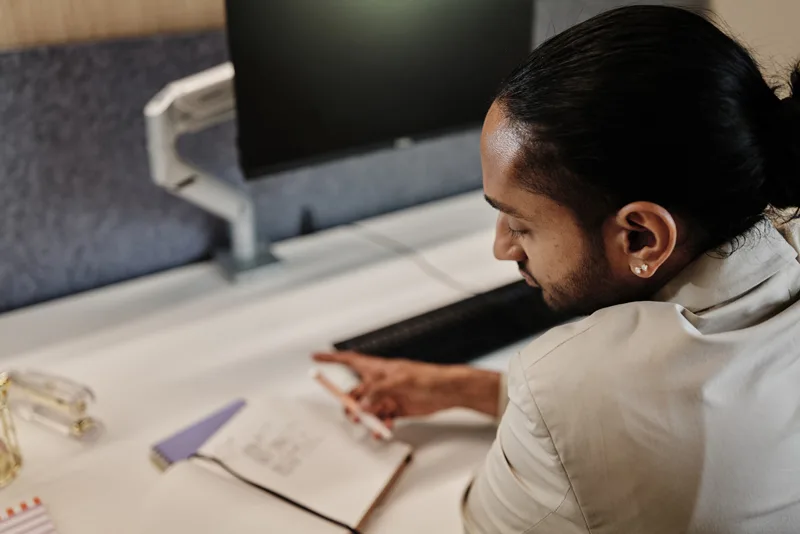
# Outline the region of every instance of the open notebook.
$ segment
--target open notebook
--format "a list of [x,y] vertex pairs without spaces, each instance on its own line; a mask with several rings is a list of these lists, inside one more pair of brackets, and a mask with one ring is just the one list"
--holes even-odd
[[[220,460],[239,475],[340,523],[355,529],[361,528],[370,512],[398,477],[411,457],[411,446],[398,442],[375,442],[360,425],[352,425],[343,418],[340,406],[332,402],[315,402],[308,400],[266,398],[251,401],[200,449],[200,454]],[[176,464],[164,476],[157,489],[149,498],[142,516],[147,518],[142,531],[157,533],[189,532],[193,534],[227,532],[236,532],[240,534],[271,532],[340,533],[348,530],[322,519],[236,479],[209,462],[195,459]]]

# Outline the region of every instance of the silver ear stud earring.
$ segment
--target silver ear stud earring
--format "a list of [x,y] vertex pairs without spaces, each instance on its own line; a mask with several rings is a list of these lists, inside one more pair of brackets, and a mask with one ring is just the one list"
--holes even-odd
[[646,273],[650,267],[646,264],[641,264],[643,265],[639,266],[633,268],[633,272],[637,275],[641,275],[642,273]]

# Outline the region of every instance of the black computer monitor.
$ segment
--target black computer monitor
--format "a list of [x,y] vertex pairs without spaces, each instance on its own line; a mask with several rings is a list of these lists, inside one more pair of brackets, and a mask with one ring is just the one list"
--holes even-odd
[[501,80],[530,53],[533,41],[533,0],[227,0],[228,39],[235,75],[240,163],[245,175],[252,178],[287,168],[395,143],[400,139],[415,139],[479,125]]

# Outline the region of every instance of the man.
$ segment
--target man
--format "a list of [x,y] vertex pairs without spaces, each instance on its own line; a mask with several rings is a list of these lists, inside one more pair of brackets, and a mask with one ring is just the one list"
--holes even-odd
[[[505,82],[486,117],[481,138],[484,192],[499,213],[494,250],[497,259],[517,262],[527,283],[540,289],[551,308],[591,316],[548,331],[511,361],[507,377],[463,366],[448,367],[348,354],[316,355],[317,360],[349,364],[363,379],[352,395],[386,421],[462,406],[500,417],[497,439],[466,496],[463,513],[466,532],[571,533],[800,533],[800,270],[797,225],[788,222],[797,211],[778,211],[800,205],[800,94],[780,100],[762,77],[755,62],[742,47],[700,16],[669,7],[629,7],[611,11],[574,27],[544,43]],[[800,87],[800,72],[791,79]]]

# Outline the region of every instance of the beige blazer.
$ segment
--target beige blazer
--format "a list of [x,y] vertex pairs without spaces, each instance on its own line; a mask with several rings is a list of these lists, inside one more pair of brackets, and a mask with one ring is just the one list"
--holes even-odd
[[739,534],[800,532],[800,273],[797,225],[780,230],[766,223],[748,236],[747,244],[726,258],[705,254],[671,282],[651,301],[625,304],[601,310],[590,317],[549,331],[511,361],[508,376],[508,405],[501,420],[496,441],[466,497],[462,513],[467,533],[649,534],[700,533]]

